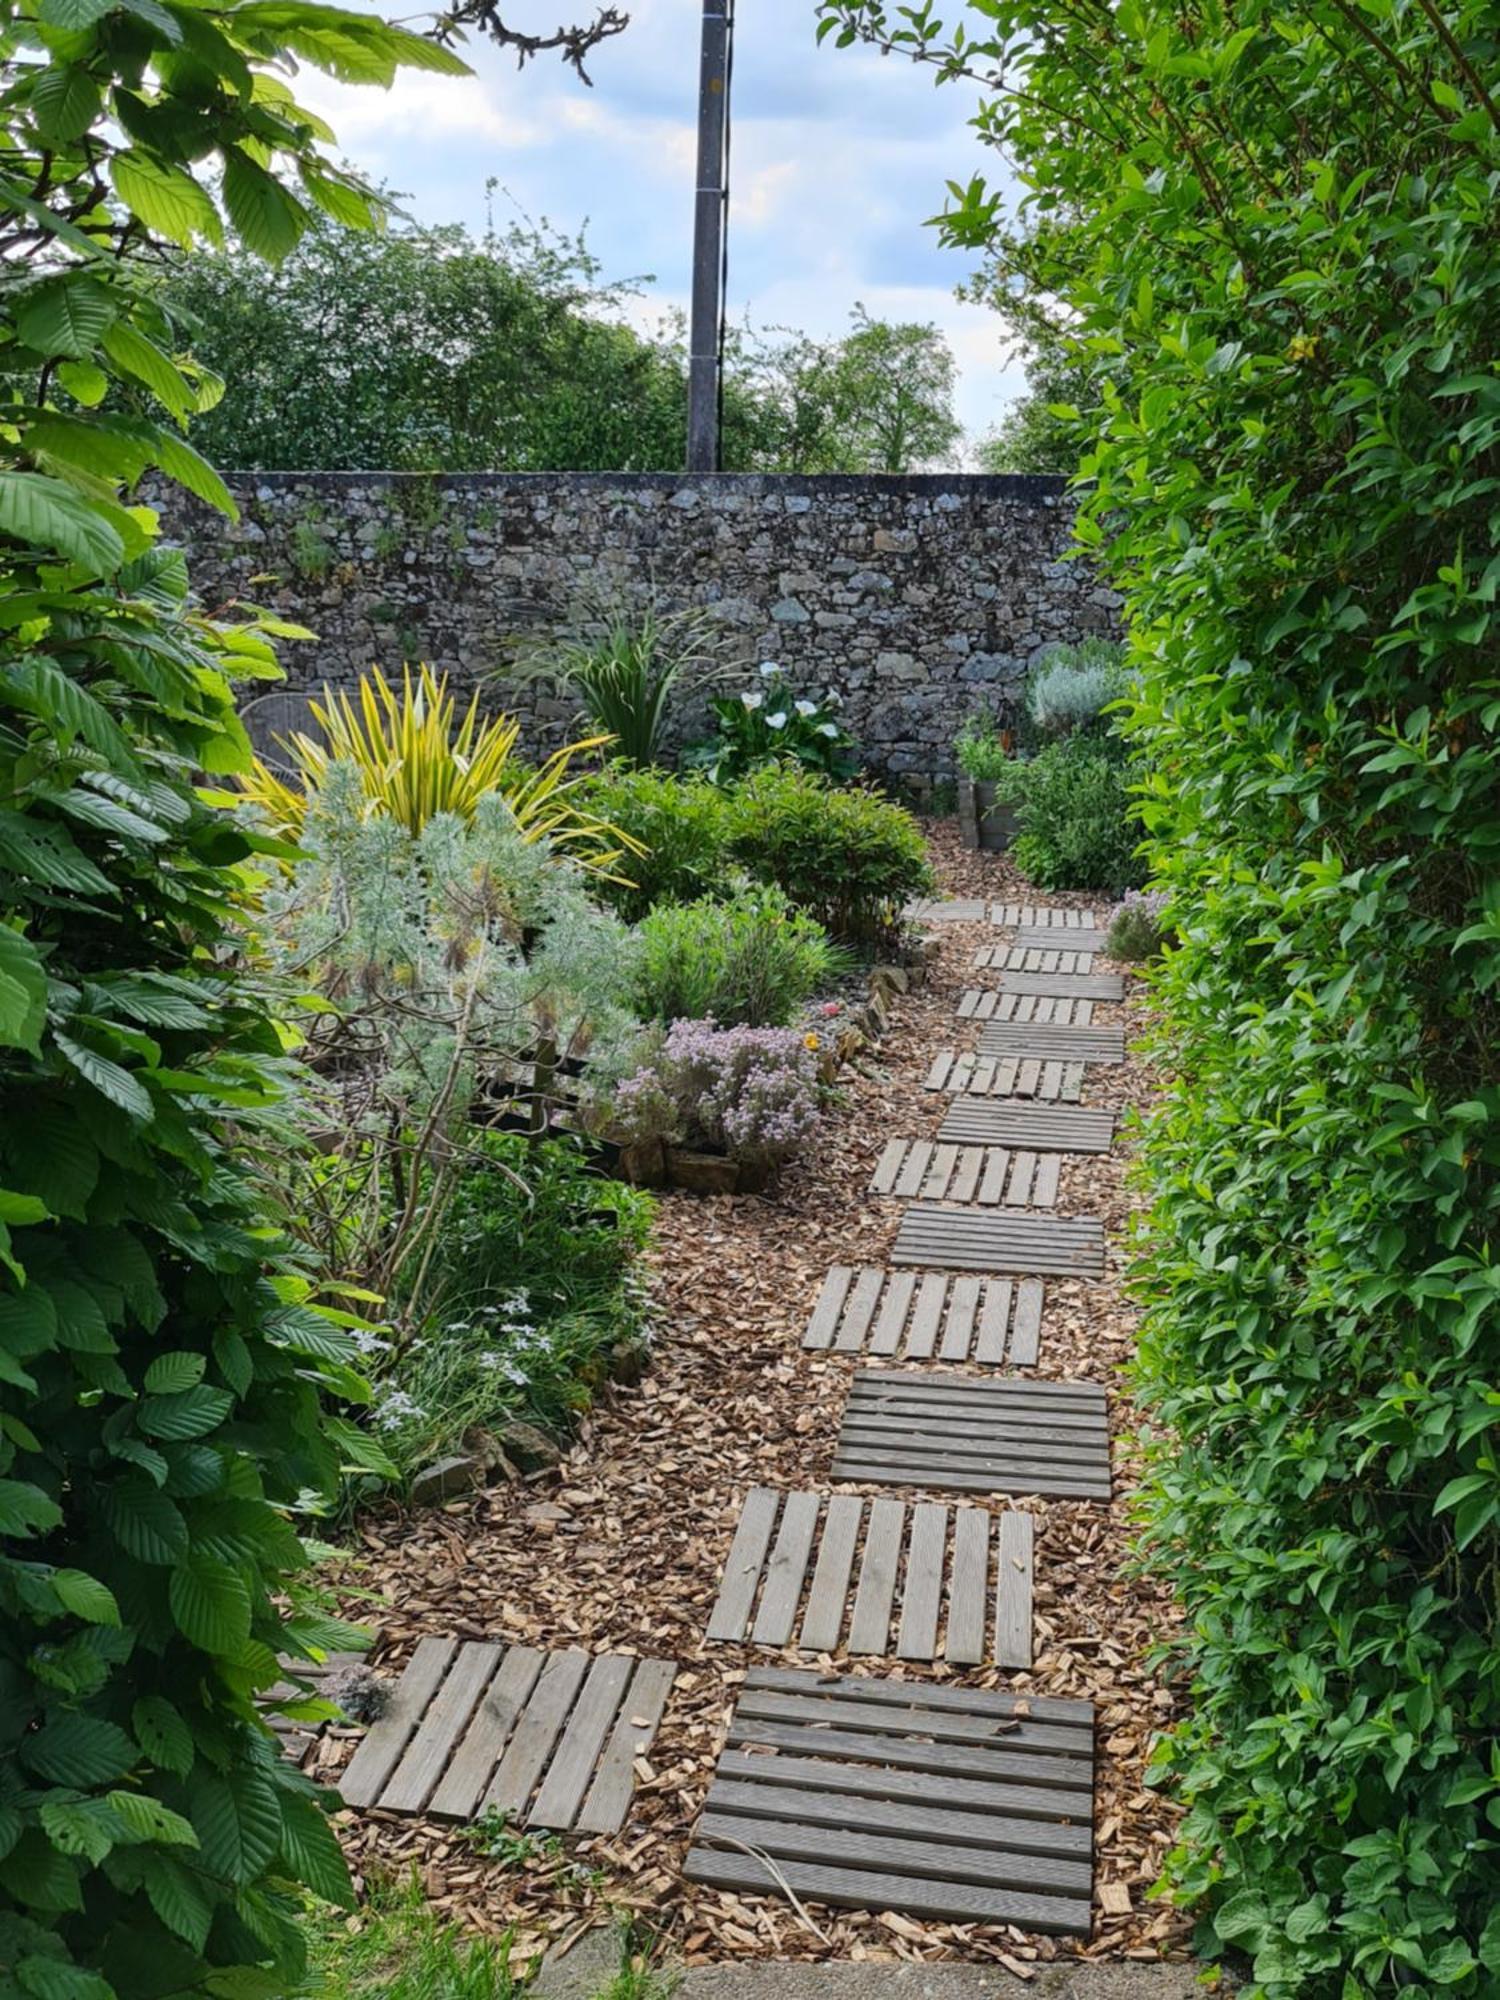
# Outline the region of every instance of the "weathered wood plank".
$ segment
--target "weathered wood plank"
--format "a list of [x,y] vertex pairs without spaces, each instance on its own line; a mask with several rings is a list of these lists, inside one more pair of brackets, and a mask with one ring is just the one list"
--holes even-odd
[[861,1348],[880,1294],[882,1279],[878,1268],[868,1267],[860,1272],[852,1288],[834,1344],[835,1351],[856,1352]]
[[650,1748],[663,1713],[677,1670],[673,1662],[648,1659],[639,1661],[599,1765],[598,1771],[573,1825],[579,1833],[615,1833],[623,1824],[633,1792],[635,1762]]
[[945,1139],[961,1143],[997,1144],[1046,1151],[1102,1153],[1109,1152],[1114,1132],[1114,1118],[1111,1112],[1092,1108],[1021,1103],[1014,1100],[980,1100],[959,1098],[947,1109],[940,1132]]
[[1011,1924],[1041,1933],[1088,1935],[1092,1913],[1087,1899],[1050,1898],[965,1885],[927,1884],[879,1873],[821,1866],[789,1860],[772,1863],[747,1855],[694,1845],[686,1859],[683,1872],[691,1879],[742,1893],[767,1893],[781,1898],[788,1887],[800,1897],[835,1907],[899,1910],[911,1916],[945,1921]]
[[499,1664],[504,1648],[492,1643],[468,1642],[461,1646],[440,1689],[429,1704],[413,1738],[380,1795],[379,1803],[386,1811],[419,1812],[435,1790],[456,1744],[464,1733]]
[[912,1296],[917,1284],[916,1274],[911,1271],[892,1272],[887,1278],[885,1294],[869,1343],[870,1352],[881,1355],[895,1355],[899,1349]]
[[1048,1894],[1089,1895],[1091,1869],[1054,1858],[1008,1852],[1002,1848],[939,1841],[931,1837],[846,1829],[832,1839],[827,1828],[756,1816],[747,1818],[715,1802],[711,1794],[695,1838],[710,1844],[754,1847],[781,1860],[823,1862],[831,1858],[841,1867],[883,1870],[940,1884],[969,1883]]
[[898,1658],[928,1662],[935,1658],[950,1510],[941,1504],[925,1503],[913,1508],[897,1647]]
[[1085,1025],[1054,1020],[996,1021],[986,1024],[981,1031],[978,1049],[985,1055],[1019,1054],[1060,1060],[1119,1064],[1125,1060],[1125,1040],[1123,1027]]
[[904,1211],[890,1255],[893,1264],[933,1266],[1000,1274],[1102,1277],[1104,1270],[1104,1239],[1102,1226],[1095,1218],[1038,1217],[1028,1220],[1007,1211],[959,1210],[918,1203]]
[[594,1660],[528,1815],[526,1824],[565,1830],[572,1826],[594,1774],[596,1763],[616,1718],[634,1671],[635,1661],[620,1655],[604,1655]]
[[524,1646],[509,1647],[427,1808],[432,1817],[471,1820],[508,1741],[517,1718],[538,1679],[546,1656],[538,1649]]
[[[804,1825],[919,1836],[925,1834],[932,1838],[980,1848],[1002,1846],[1017,1852],[1048,1854],[1078,1870],[1086,1888],[1091,1844],[1087,1828],[1018,1818],[998,1819],[992,1810],[914,1803],[903,1797],[884,1799],[815,1789],[800,1783],[757,1782],[728,1776],[716,1776],[707,1801],[709,1808],[739,1813],[751,1818],[789,1819]],[[773,1774],[788,1760],[760,1759]]]
[[761,1602],[751,1634],[754,1643],[782,1646],[791,1638],[818,1521],[821,1500],[815,1492],[793,1492],[785,1500],[778,1535],[767,1564]]
[[456,1639],[425,1636],[419,1642],[382,1716],[369,1728],[339,1780],[339,1792],[345,1804],[355,1807],[373,1806],[414,1735],[458,1648]]
[[954,1543],[944,1657],[953,1665],[977,1665],[983,1662],[986,1613],[989,1591],[990,1516],[983,1509],[961,1506],[955,1510]]
[[850,1267],[835,1264],[826,1275],[815,1308],[803,1338],[803,1347],[813,1349],[829,1348],[837,1327],[854,1273]]
[[823,1535],[799,1638],[802,1649],[829,1653],[837,1647],[842,1629],[847,1596],[865,1503],[856,1496],[834,1495],[828,1501]]
[[977,1777],[953,1770],[931,1774],[921,1770],[780,1754],[774,1757],[731,1747],[721,1755],[717,1776],[755,1783],[767,1779],[825,1795],[838,1808],[858,1812],[845,1801],[890,1801],[902,1807],[939,1808],[946,1804],[966,1812],[1001,1816],[1028,1824],[1035,1843],[1048,1842],[1046,1850],[1063,1854],[1090,1853],[1092,1845],[1088,1795],[990,1777]]
[[484,1798],[484,1807],[520,1818],[563,1729],[589,1667],[589,1656],[580,1649],[569,1649],[549,1656],[526,1707],[522,1712]]
[[744,1639],[777,1514],[780,1496],[774,1489],[757,1487],[747,1497],[730,1547],[720,1591],[706,1632],[710,1640],[737,1641]]
[[1074,1729],[1084,1754],[1092,1744],[1096,1706],[1086,1699],[1005,1692],[848,1674],[822,1673],[809,1669],[759,1665],[747,1671],[744,1684],[748,1688],[799,1691],[812,1689],[836,1698],[847,1697],[862,1703],[884,1702],[897,1707],[950,1709],[962,1713],[1045,1722]]
[[998,1542],[998,1576],[996,1594],[995,1660],[998,1666],[1022,1670],[1031,1668],[1033,1655],[1033,1518],[1027,1513],[1010,1510],[1000,1516]]
[[850,1654],[883,1654],[887,1648],[906,1509],[900,1502],[879,1499],[871,1506],[848,1640]]

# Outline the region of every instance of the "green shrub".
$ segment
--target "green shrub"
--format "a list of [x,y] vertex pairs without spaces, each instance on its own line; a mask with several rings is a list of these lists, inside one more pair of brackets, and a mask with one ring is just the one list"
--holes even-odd
[[350,1900],[347,1870],[316,1790],[283,1756],[259,1708],[286,1654],[305,1660],[351,1639],[348,1628],[309,1612],[298,1516],[334,1491],[342,1464],[376,1457],[353,1424],[323,1419],[319,1395],[363,1396],[350,1332],[313,1303],[314,1286],[271,1212],[256,1165],[286,1126],[291,1077],[268,997],[245,972],[231,918],[252,841],[199,798],[195,775],[247,770],[250,749],[230,692],[236,677],[276,674],[265,621],[220,627],[190,607],[183,557],[155,542],[155,515],[123,500],[150,466],[229,515],[229,494],[181,433],[214,392],[155,303],[155,277],[176,246],[234,231],[236,259],[291,250],[314,208],[369,218],[368,197],[320,148],[285,79],[298,63],[388,84],[402,62],[461,71],[456,58],[377,17],[293,0],[268,18],[193,8],[18,10],[8,19],[0,207],[7,250],[0,320],[7,411],[0,460],[0,1230],[0,1990],[28,2000],[142,2000],[191,1994],[243,2000],[286,1993],[303,1975],[300,1884],[330,1902]]
[[448,1304],[460,1299],[484,1300],[522,1290],[539,1318],[613,1296],[634,1270],[649,1240],[653,1208],[651,1196],[594,1171],[577,1145],[567,1140],[530,1141],[516,1134],[484,1133],[476,1141],[477,1158],[459,1180],[444,1229],[439,1268],[448,1285]]
[[390,1352],[375,1384],[373,1420],[383,1445],[406,1474],[455,1448],[472,1427],[491,1428],[507,1415],[520,1415],[563,1433],[607,1378],[613,1351],[645,1342],[647,1325],[641,1267],[653,1215],[652,1197],[591,1170],[576,1143],[489,1132],[476,1140],[476,1158],[456,1183],[433,1278],[442,1302],[415,1337]]
[[990,782],[1007,777],[1015,750],[1015,730],[1001,725],[993,714],[982,713],[969,717],[955,740],[955,753],[960,770],[975,783]]
[[1109,957],[1124,963],[1143,963],[1159,956],[1165,941],[1161,920],[1165,899],[1159,891],[1128,890],[1112,916],[1109,927],[1106,950]]
[[1129,790],[1130,770],[1118,746],[1078,735],[1047,746],[1031,760],[1015,764],[1006,778],[1006,796],[1017,802],[1019,833],[1010,850],[1018,867],[1041,888],[1049,890],[1103,889],[1114,893],[1144,880],[1144,867],[1133,851],[1139,839]]
[[744,890],[722,902],[708,898],[694,903],[657,907],[641,922],[638,934],[640,953],[635,1005],[642,1017],[668,1023],[678,1019],[712,1019],[722,1026],[783,1026],[791,1022],[806,1002],[841,970],[843,960],[817,921],[793,907],[779,888],[759,887]]
[[1124,648],[1118,643],[1096,638],[1073,644],[1052,647],[1029,675],[1026,688],[1027,714],[1044,739],[1080,734],[1101,735],[1108,733],[1112,719],[1103,712],[1125,694],[1130,681],[1124,663]]
[[633,769],[617,762],[587,781],[576,796],[580,804],[638,842],[646,852],[624,858],[614,872],[625,880],[617,883],[596,880],[590,887],[628,921],[636,921],[658,902],[687,901],[711,892],[725,873],[728,820],[725,794],[701,776],[678,777],[657,770]]
[[833,937],[854,943],[871,943],[898,925],[903,905],[932,886],[921,832],[911,815],[868,789],[835,787],[795,766],[778,764],[752,774],[733,792],[729,814],[729,853],[757,879],[777,884],[792,902],[813,915]]
[[679,683],[702,681],[725,646],[725,627],[704,611],[664,611],[653,603],[637,608],[608,602],[584,609],[571,633],[536,648],[520,663],[527,676],[553,679],[578,694],[592,728],[614,740],[612,754],[625,766],[643,769],[658,763],[671,701]]

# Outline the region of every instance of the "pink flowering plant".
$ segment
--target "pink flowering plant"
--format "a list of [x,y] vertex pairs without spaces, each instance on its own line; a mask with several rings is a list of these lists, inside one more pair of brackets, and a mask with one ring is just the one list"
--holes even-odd
[[720,1027],[711,1020],[679,1020],[644,1044],[637,1068],[594,1103],[594,1120],[622,1145],[658,1139],[724,1152],[733,1159],[777,1166],[808,1141],[818,1121],[817,1037],[786,1029]]

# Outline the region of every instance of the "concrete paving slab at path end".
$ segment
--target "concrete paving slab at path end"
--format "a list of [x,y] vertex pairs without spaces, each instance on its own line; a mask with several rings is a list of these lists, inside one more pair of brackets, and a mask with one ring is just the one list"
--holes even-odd
[[755,1961],[695,1969],[685,1974],[673,2000],[1201,2000],[1205,1990],[1198,1984],[1194,1964],[1075,1964],[1065,1960],[1036,1967],[1034,1977],[1025,1981],[998,1968],[940,1963],[927,1965],[851,1963],[798,1964]]

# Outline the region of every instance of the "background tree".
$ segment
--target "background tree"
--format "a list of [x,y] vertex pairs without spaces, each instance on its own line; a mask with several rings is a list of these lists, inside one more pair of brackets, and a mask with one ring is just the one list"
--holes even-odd
[[277,1654],[316,1658],[344,1629],[306,1611],[298,1511],[370,1452],[354,1425],[323,1416],[320,1390],[349,1402],[364,1394],[344,1316],[315,1305],[315,1283],[274,1223],[254,1163],[295,1082],[284,1034],[235,953],[236,865],[256,844],[201,801],[196,779],[249,764],[231,682],[275,673],[271,620],[217,627],[192,609],[181,555],[156,544],[154,517],[126,497],[148,466],[232,513],[223,484],[182,433],[222,386],[186,358],[149,279],[169,250],[236,236],[241,255],[285,256],[320,212],[349,224],[373,219],[371,192],[327,157],[285,78],[303,65],[387,85],[401,65],[461,73],[453,54],[375,17],[305,0],[233,7],[178,0],[12,0],[3,9],[0,344],[0,892],[0,1989],[28,2000],[158,2000],[169,1993],[277,2000],[299,1981],[301,1897],[348,1898],[344,1863],[313,1788],[279,1755],[256,1700],[280,1675]]
[[1138,1384],[1159,1434],[1145,1496],[1147,1552],[1176,1587],[1189,1619],[1173,1649],[1186,1711],[1157,1760],[1189,1808],[1167,1881],[1201,1911],[1203,1948],[1248,1955],[1251,1996],[1322,2000],[1500,1991],[1500,1288],[1494,1251],[1500,1210],[1500,814],[1500,373],[1500,41],[1486,0],[1251,0],[977,0],[947,40],[932,10],[833,0],[825,30],[874,40],[981,83],[980,133],[1015,165],[1017,204],[977,181],[955,193],[943,233],[1036,297],[1055,297],[1108,368],[1097,417],[1080,414],[1081,470],[1092,484],[1079,529],[1124,590],[1138,687],[1133,733],[1153,769],[1140,801],[1177,942],[1155,987],[1172,1082],[1141,1148],[1153,1202],[1139,1269],[1145,1310]]
[[[229,381],[223,399],[199,418],[195,435],[215,462],[240,469],[551,470],[677,470],[685,455],[687,373],[684,328],[669,314],[653,331],[641,332],[626,315],[647,280],[608,280],[584,239],[523,222],[473,238],[462,226],[421,227],[407,221],[376,234],[313,223],[293,255],[274,267],[230,252],[179,259],[161,278],[161,302],[191,341],[196,360]],[[953,359],[935,328],[874,321],[859,308],[853,333],[826,344],[778,329],[733,328],[727,347],[723,415],[723,464],[742,471],[906,471],[946,455],[961,433],[952,411]]]

